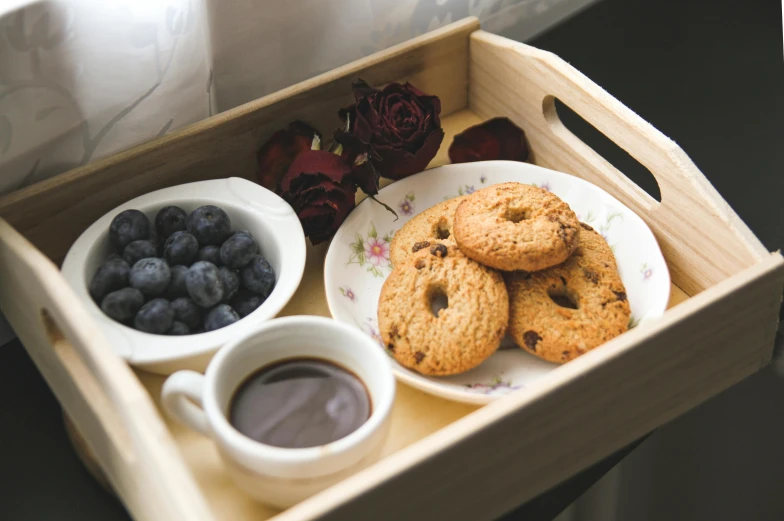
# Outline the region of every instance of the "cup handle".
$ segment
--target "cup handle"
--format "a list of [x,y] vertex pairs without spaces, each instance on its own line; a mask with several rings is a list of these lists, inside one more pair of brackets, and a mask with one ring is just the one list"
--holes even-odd
[[162,407],[171,416],[180,422],[206,436],[210,436],[207,417],[203,409],[204,375],[194,371],[182,370],[171,375],[164,383],[162,390]]

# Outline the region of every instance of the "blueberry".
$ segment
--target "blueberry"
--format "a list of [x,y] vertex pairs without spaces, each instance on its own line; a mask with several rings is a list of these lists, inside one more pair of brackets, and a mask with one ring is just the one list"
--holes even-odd
[[171,280],[171,274],[170,269],[166,262],[162,259],[156,258],[147,258],[141,260],[134,264],[130,271],[129,283],[131,287],[138,289],[147,297],[156,296],[160,295],[165,291]]
[[237,295],[232,300],[230,304],[236,310],[240,317],[245,317],[251,313],[261,305],[266,299],[262,296],[244,289],[239,291]]
[[174,232],[186,230],[186,224],[187,214],[182,208],[175,206],[166,206],[157,213],[155,220],[155,228],[159,236],[164,240],[171,236]]
[[265,258],[259,255],[254,255],[251,261],[241,271],[241,275],[242,283],[245,288],[266,298],[271,292],[275,284],[275,274],[273,269]]
[[90,282],[88,290],[93,299],[99,304],[107,294],[127,286],[129,280],[130,266],[126,261],[121,258],[113,258],[103,263],[95,272]]
[[231,222],[229,217],[224,210],[212,205],[206,205],[198,208],[189,215],[186,222],[187,229],[191,234],[195,236],[201,246],[214,245],[220,245],[228,238],[231,233]]
[[226,304],[220,304],[209,311],[205,318],[204,325],[206,331],[211,331],[225,327],[240,320],[240,318],[236,311],[230,306]]
[[219,274],[218,269],[214,264],[203,261],[198,261],[190,267],[186,276],[186,285],[188,293],[195,303],[202,307],[207,308],[211,307],[223,300],[224,289]]
[[134,317],[144,303],[144,295],[137,289],[127,287],[110,293],[101,301],[101,309],[111,318],[119,322],[124,322],[129,319]]
[[193,330],[199,327],[202,321],[200,309],[190,298],[182,297],[171,302],[171,307],[174,311],[175,320],[183,323]]
[[188,295],[185,278],[188,268],[187,266],[179,265],[170,267],[171,278],[165,292],[167,298],[173,300],[182,297],[187,297]]
[[128,264],[132,266],[141,259],[156,257],[157,252],[155,246],[148,240],[138,240],[130,243],[126,246],[123,253],[123,257]]
[[[153,245],[157,252],[162,253],[162,240],[154,226],[150,226],[150,233],[149,242]],[[154,256],[161,256],[158,254]]]
[[144,332],[158,334],[165,334],[171,327],[174,320],[174,312],[168,301],[162,298],[156,298],[143,305],[136,315],[134,321],[135,328]]
[[195,237],[189,233],[184,231],[176,231],[164,241],[163,256],[170,265],[175,265],[179,264],[186,265],[190,265],[195,259],[199,249],[199,244]]
[[202,261],[206,261],[218,266],[222,265],[220,254],[220,247],[214,245],[204,246],[206,247],[201,248],[197,254],[197,260]]
[[179,336],[182,335],[189,335],[190,331],[189,327],[183,323],[178,321],[174,321],[171,327],[168,332],[169,335]]
[[111,246],[118,252],[122,252],[127,245],[134,241],[141,240],[147,240],[150,236],[150,224],[148,219],[145,214],[138,210],[125,210],[119,214],[112,220],[109,230],[109,238]]
[[220,257],[223,264],[231,268],[236,269],[242,268],[249,263],[258,251],[258,247],[253,237],[242,231],[231,236],[221,245],[220,252]]
[[240,280],[238,272],[225,266],[218,268],[218,274],[224,289],[224,294],[223,301],[227,301],[233,297],[238,291],[240,284]]

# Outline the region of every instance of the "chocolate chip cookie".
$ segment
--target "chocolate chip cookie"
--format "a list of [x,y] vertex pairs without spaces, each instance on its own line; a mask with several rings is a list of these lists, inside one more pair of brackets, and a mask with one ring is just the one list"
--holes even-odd
[[529,271],[541,270],[564,262],[579,245],[580,233],[580,223],[568,204],[550,192],[537,187],[520,183],[509,182],[490,186],[465,197],[455,212],[453,232],[456,242],[464,254],[480,263],[504,271],[522,270]]
[[378,315],[379,330],[385,346],[396,360],[405,367],[426,375],[450,375],[462,373],[476,367],[495,352],[505,334],[508,322],[509,302],[505,284],[500,274],[466,257],[456,247],[435,243],[414,253],[402,263],[396,265],[384,284],[379,298]]
[[509,333],[518,345],[527,351],[548,361],[562,363],[571,360],[621,334],[627,330],[631,312],[625,289],[617,270],[617,266],[612,251],[602,236],[587,225],[582,224],[580,246],[563,264],[538,272],[514,272],[505,274],[510,301]]

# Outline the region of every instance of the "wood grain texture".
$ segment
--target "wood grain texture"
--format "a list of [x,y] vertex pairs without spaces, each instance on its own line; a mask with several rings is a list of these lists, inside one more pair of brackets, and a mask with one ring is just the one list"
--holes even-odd
[[448,519],[452,521],[492,520],[504,513],[759,370],[771,350],[784,280],[784,258],[772,253],[766,259],[687,300],[667,312],[661,320],[641,326],[557,369],[549,378],[485,406],[360,473],[280,514],[275,521],[370,519],[377,521]]
[[84,445],[97,458],[111,488],[118,491],[124,503],[139,521],[213,521],[203,498],[147,392],[126,364],[118,358],[55,265],[0,218],[0,309],[12,325],[39,370],[74,424],[73,434],[78,434]]
[[440,96],[444,116],[467,105],[467,73],[468,35],[480,26],[475,18],[469,18],[367,57],[187,127],[177,132],[47,180],[0,198],[0,215],[49,257],[59,263],[80,233],[99,217],[125,201],[153,190],[193,181],[234,176],[248,178],[255,176],[256,150],[271,134],[300,118],[318,128],[328,141],[338,124],[337,109],[353,102],[350,85],[360,77],[375,86],[394,81],[409,81],[424,91]]
[[[281,512],[277,509],[255,501],[235,486],[229,476],[212,441],[164,416],[168,427],[178,446],[179,452],[195,478],[207,503],[213,512],[220,513],[220,518],[238,521],[262,521],[273,518]],[[433,433],[475,410],[477,406],[447,401],[399,384],[391,418],[391,430],[383,448],[382,457],[391,455]],[[141,372],[137,375],[160,407],[160,390],[165,377]]]
[[[261,521],[272,518],[279,513],[276,509],[254,501],[232,484],[212,441],[163,416],[182,456],[198,483],[208,504],[213,512],[220,512],[227,517],[240,521],[250,520]],[[400,383],[392,414],[391,432],[381,455],[388,456],[434,433],[476,410],[477,406],[452,402],[426,394]],[[315,247],[308,244],[306,267],[300,287],[281,315],[311,315],[330,316],[324,290],[324,259],[329,244],[324,243]],[[452,137],[466,128],[482,121],[477,115],[469,110],[465,109],[444,118],[443,125],[446,137],[442,147],[428,167],[434,167],[449,163],[446,151]],[[160,390],[165,377],[138,371],[137,375],[160,409]],[[671,290],[670,307],[676,306],[689,297],[674,285]],[[88,467],[94,472],[96,467],[89,455],[77,444],[76,449]]]
[[[113,353],[54,265],[0,219],[0,305],[106,474],[137,520],[211,520],[210,508],[222,518],[289,521],[358,519],[422,521],[436,519],[491,520],[769,364],[784,279],[784,258],[766,252],[678,149],[603,91],[551,55],[478,32],[472,36],[470,68],[472,108],[445,119],[447,139],[431,166],[443,163],[451,135],[493,114],[510,115],[528,131],[536,163],[569,171],[603,187],[640,214],[655,229],[674,276],[694,298],[673,286],[670,308],[661,319],[640,326],[556,370],[549,377],[481,408],[448,402],[401,385],[393,414],[392,432],[382,461],[281,514],[247,499],[228,481],[210,440],[165,421],[155,408],[163,378],[139,372],[138,379]],[[477,28],[471,19],[267,97],[157,141],[0,199],[0,216],[8,216],[53,258],[60,259],[77,235],[102,213],[138,194],[182,182],[247,173],[258,142],[296,114],[314,122],[325,121],[346,98],[346,89],[357,74],[377,84],[407,76],[424,88],[442,96],[450,113],[465,107],[469,33]],[[546,106],[556,95],[648,166],[662,185],[663,204],[655,204],[578,140],[563,133]],[[325,246],[310,249],[304,282],[282,314],[328,314],[322,286]],[[694,207],[700,231],[683,225],[685,206]]]
[[[482,117],[508,116],[526,131],[536,164],[579,176],[599,186],[618,198],[643,217],[654,232],[668,261],[674,282],[692,295],[765,258],[768,252],[693,163],[680,147],[593,82],[554,54],[481,31],[471,34],[469,107]],[[556,115],[554,98],[559,99],[646,167],[655,177],[661,190],[662,202],[658,203],[568,130]]]

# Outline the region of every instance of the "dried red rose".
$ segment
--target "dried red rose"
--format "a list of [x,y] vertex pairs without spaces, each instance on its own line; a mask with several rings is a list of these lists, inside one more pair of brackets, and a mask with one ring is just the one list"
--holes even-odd
[[334,143],[339,145],[336,153],[339,153],[346,163],[350,165],[352,169],[352,177],[359,188],[366,194],[372,196],[378,193],[379,187],[379,174],[374,165],[380,158],[370,146],[361,142],[358,138],[350,134],[344,129],[339,129],[335,131]]
[[355,203],[356,186],[352,177],[352,168],[338,155],[327,151],[317,150],[308,150],[296,157],[283,178],[280,185],[282,197],[293,207],[303,227],[304,232],[313,245],[326,241],[333,235],[354,207]]
[[507,118],[500,116],[469,128],[455,136],[449,150],[449,158],[452,163],[461,163],[478,161],[497,160],[526,161],[529,155],[529,149],[525,139],[525,133]]
[[277,131],[260,149],[257,154],[257,177],[259,184],[270,190],[280,193],[280,183],[290,166],[297,156],[306,151],[310,150],[315,136],[321,137],[317,131],[305,123],[296,120],[285,129]]
[[[409,84],[390,83],[381,90],[376,89],[359,79],[352,87],[356,103],[340,111],[339,115],[348,128],[347,134],[356,138],[364,145],[369,145],[373,153],[369,159],[380,176],[393,179],[399,179],[424,170],[439,148],[444,136],[439,117],[441,108],[439,98],[422,92]],[[336,136],[348,154],[361,153],[354,150],[351,143],[343,139],[339,132]]]

